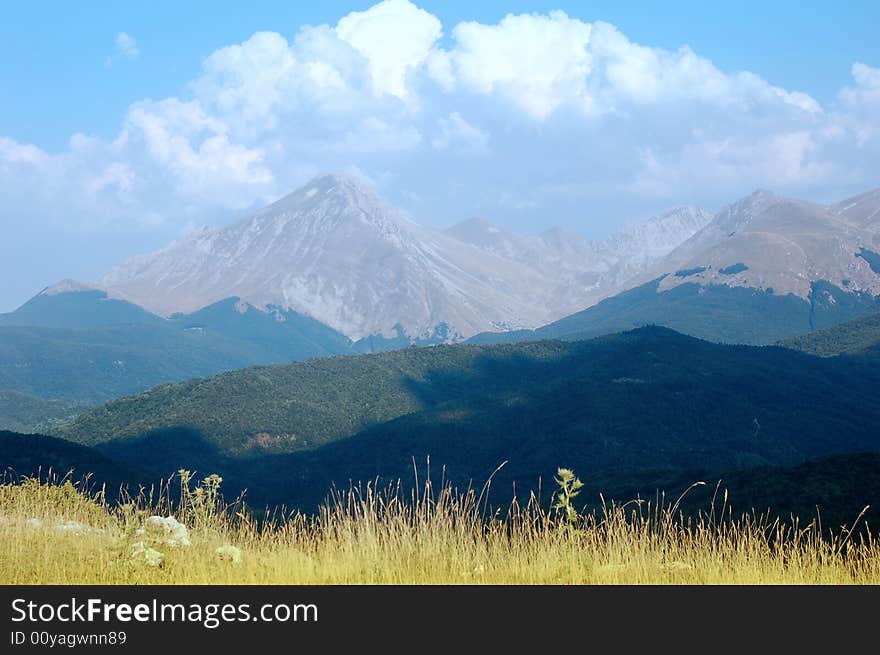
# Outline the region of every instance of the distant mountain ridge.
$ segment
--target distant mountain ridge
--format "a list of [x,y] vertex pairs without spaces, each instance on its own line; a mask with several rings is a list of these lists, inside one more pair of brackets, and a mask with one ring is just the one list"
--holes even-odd
[[619,290],[627,278],[692,234],[711,217],[705,210],[683,208],[652,219],[643,228],[623,232],[609,242],[596,244],[558,229],[536,236],[517,235],[481,220],[466,221],[442,232],[417,224],[386,203],[361,182],[345,176],[325,175],[239,222],[223,228],[199,230],[152,254],[132,258],[101,278],[96,286],[162,316],[191,312],[234,296],[262,310],[271,305],[312,317],[355,341],[376,336],[392,340],[402,336],[415,340],[456,341],[486,330],[505,330],[535,327],[587,306]]
[[659,261],[710,223],[715,215],[707,210],[691,206],[681,206],[666,211],[647,220],[615,233],[600,244],[600,248],[611,252],[617,258],[623,261],[628,269],[633,271],[653,261]]
[[662,325],[703,339],[733,343],[766,344],[825,328],[880,309],[880,190],[829,206],[787,199],[761,189],[723,209],[693,235],[630,279],[625,291],[533,331],[478,334],[469,341],[476,343],[494,343],[540,338],[582,339],[650,324]]
[[0,315],[0,390],[13,390],[49,399],[58,399],[80,403],[93,403],[144,390],[153,385],[250,366],[352,352],[354,345],[348,338],[313,319],[273,307],[261,312],[233,297],[189,314],[163,319],[125,301],[111,298],[104,291],[88,290],[59,293],[43,292],[15,312]]
[[836,204],[831,207],[832,212],[841,217],[863,228],[880,231],[880,188],[857,195]]
[[523,235],[514,233],[483,219],[471,218],[446,229],[446,233],[464,242],[496,255],[532,266],[556,268],[576,272],[603,272],[618,266],[635,269],[646,263],[658,260],[705,226],[714,217],[711,212],[697,207],[681,206],[665,211],[642,222],[613,233],[605,240],[591,241],[566,228],[554,227],[536,235]]
[[[441,231],[419,226],[349,177],[323,176],[256,214],[226,228],[199,230],[156,254],[134,258],[104,278],[99,288],[68,279],[49,287],[14,312],[0,315],[0,388],[74,403],[95,403],[155,385],[255,365],[459,341],[479,329],[468,341],[481,344],[540,339],[578,340],[658,324],[699,338],[726,343],[769,344],[817,331],[880,309],[880,189],[828,206],[788,199],[760,190],[712,215],[698,208],[678,207],[600,241],[589,241],[561,227],[530,236],[519,235],[476,218]],[[146,297],[161,316],[140,306]],[[176,307],[197,307],[194,311],[173,312]]]
[[489,253],[516,262],[525,267],[534,267],[549,279],[554,280],[552,295],[565,301],[561,305],[584,308],[625,289],[632,277],[641,273],[707,224],[713,218],[711,212],[697,207],[681,206],[666,211],[637,224],[614,233],[604,240],[589,241],[567,228],[554,227],[538,235],[522,235],[511,232],[482,219],[472,218],[448,228],[446,233]]
[[[357,343],[354,352],[377,351],[409,345],[459,341],[500,342],[535,337],[585,338],[651,323],[666,325],[694,336],[728,342],[767,343],[822,328],[880,308],[880,189],[828,206],[788,199],[761,189],[714,214],[695,207],[678,207],[596,242],[559,227],[537,235],[520,235],[475,217],[441,231],[417,225],[351,177],[327,175],[316,179],[278,202],[229,227],[199,231],[152,255],[134,258],[104,276],[97,284],[113,298],[124,299],[162,315],[188,313],[233,297],[263,312],[288,311],[314,319]],[[72,283],[48,291],[63,296]]]
[[[645,274],[650,277],[663,273],[691,272],[683,275],[667,275],[660,287],[661,291],[690,282],[706,285],[744,286],[768,290],[777,295],[793,294],[806,300],[812,291],[811,284],[821,280],[847,291],[880,295],[880,276],[859,253],[880,251],[880,231],[852,220],[854,210],[875,201],[880,209],[880,194],[866,193],[861,201],[849,200],[830,207],[784,198],[762,189],[721,210],[710,223],[676,248]],[[729,268],[737,264],[745,266],[735,271]]]
[[273,305],[312,317],[355,340],[373,335],[395,337],[397,324],[412,338],[430,337],[441,328],[453,337],[479,330],[539,323],[547,301],[538,299],[545,286],[538,276],[503,260],[478,256],[472,248],[409,220],[354,179],[337,176],[323,176],[255,214],[228,227],[195,233],[152,255],[131,259],[99,280],[99,286],[160,314],[188,313],[230,297],[237,297],[260,309]]

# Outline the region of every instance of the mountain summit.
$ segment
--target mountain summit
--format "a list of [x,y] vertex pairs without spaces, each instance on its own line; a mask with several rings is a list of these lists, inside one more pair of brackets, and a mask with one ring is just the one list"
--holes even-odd
[[734,343],[766,344],[827,327],[880,310],[880,191],[872,191],[830,206],[785,198],[761,189],[725,208],[688,239],[629,279],[626,290],[532,332],[476,336],[473,341],[481,343],[546,338],[582,339],[649,324],[660,325],[707,340]]
[[782,197],[767,191],[759,190],[723,209],[711,222],[657,263],[653,274],[672,273],[658,287],[663,291],[685,283],[711,284],[767,290],[776,295],[792,295],[806,299],[810,297],[816,283],[822,281],[849,292],[865,292],[873,296],[880,295],[880,278],[870,264],[870,259],[880,244],[880,234],[872,223],[880,206],[880,194],[874,191],[830,207]]
[[537,274],[411,221],[357,180],[340,175],[325,175],[239,222],[220,229],[207,229],[190,235],[153,254],[132,258],[100,279],[99,286],[160,314],[187,313],[233,296],[259,308],[274,306],[308,315],[355,339],[371,336],[454,339],[484,329],[509,329],[538,324],[554,311],[547,301],[547,283]]
[[134,257],[100,279],[97,285],[109,293],[164,316],[195,311],[224,299],[235,298],[259,309],[278,308],[309,316],[356,340],[376,336],[414,340],[455,341],[485,330],[500,331],[535,327],[587,306],[618,289],[602,277],[620,258],[610,257],[579,236],[554,240],[553,235],[527,236],[513,234],[483,221],[470,221],[444,232],[414,223],[355,178],[325,174],[247,218],[223,228],[203,228],[150,255]]

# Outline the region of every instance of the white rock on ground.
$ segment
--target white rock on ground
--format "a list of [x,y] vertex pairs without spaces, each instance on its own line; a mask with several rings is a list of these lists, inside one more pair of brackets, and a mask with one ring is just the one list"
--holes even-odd
[[188,529],[173,517],[163,517],[155,515],[148,518],[145,523],[146,532],[152,536],[157,537],[167,545],[172,547],[176,547],[180,546],[187,547],[191,545]]

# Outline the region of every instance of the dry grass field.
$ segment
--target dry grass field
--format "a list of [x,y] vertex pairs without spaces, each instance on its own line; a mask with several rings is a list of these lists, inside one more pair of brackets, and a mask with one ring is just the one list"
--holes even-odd
[[196,483],[185,470],[164,486],[110,505],[102,493],[84,494],[77,485],[30,479],[0,486],[0,582],[9,584],[880,584],[880,546],[864,531],[846,531],[825,537],[815,521],[805,525],[752,515],[733,516],[720,497],[717,509],[687,520],[679,515],[677,502],[615,504],[587,514],[575,509],[579,482],[572,472],[560,469],[555,506],[547,510],[533,502],[492,512],[481,493],[426,486],[410,496],[395,488],[377,490],[367,486],[335,494],[315,516],[277,511],[256,517],[240,502],[225,503],[219,491],[221,479],[212,475]]

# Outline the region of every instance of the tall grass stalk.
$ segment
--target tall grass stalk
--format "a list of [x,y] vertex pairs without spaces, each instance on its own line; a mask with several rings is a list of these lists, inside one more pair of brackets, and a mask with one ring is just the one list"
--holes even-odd
[[[694,517],[682,516],[676,503],[663,498],[619,504],[602,502],[598,510],[585,512],[574,509],[573,480],[566,475],[568,494],[562,484],[555,501],[564,505],[544,510],[534,494],[523,505],[515,500],[501,511],[490,509],[484,491],[458,490],[443,482],[435,488],[428,478],[412,491],[400,484],[378,487],[374,482],[334,491],[316,514],[275,510],[255,514],[239,500],[228,504],[221,498],[219,478],[209,476],[196,485],[185,470],[174,480],[109,502],[103,490],[87,493],[69,481],[24,480],[0,485],[0,582],[8,584],[328,584],[391,583],[414,584],[667,584],[880,584],[880,548],[869,532],[854,527],[836,534],[824,532],[817,521],[782,520],[763,513],[735,515],[726,502]],[[150,516],[174,516],[189,528],[191,547],[156,547],[162,554],[161,564],[151,565],[132,554]],[[240,563],[218,556],[217,548],[233,545],[241,551]]]

